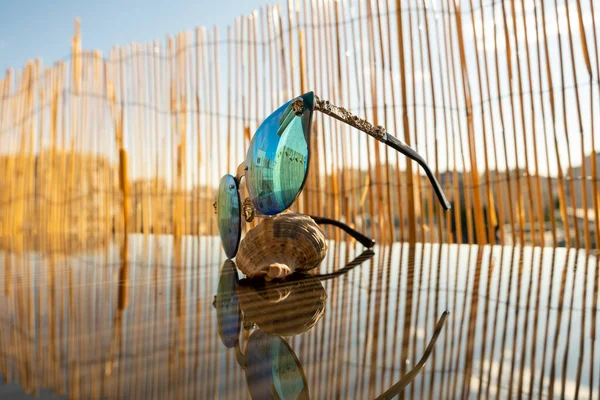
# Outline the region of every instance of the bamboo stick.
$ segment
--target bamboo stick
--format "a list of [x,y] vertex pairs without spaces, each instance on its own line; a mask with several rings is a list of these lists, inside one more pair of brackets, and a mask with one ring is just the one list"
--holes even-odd
[[[341,169],[341,187],[342,215],[349,221],[353,221],[354,218],[351,206],[352,192],[349,174],[352,172],[347,170],[348,160],[352,158],[351,153],[352,146],[347,143],[351,143],[352,137],[348,135],[355,132],[349,132],[349,127],[338,124],[341,135],[338,140],[338,144],[341,148],[340,155],[337,168]],[[345,104],[349,107],[350,105],[345,87],[347,80],[343,78],[343,67],[346,66],[348,61],[343,52],[341,40],[344,36],[341,30],[341,23],[340,14],[343,14],[344,10],[341,2],[334,2],[334,17],[336,44],[335,61],[336,69],[335,67],[338,96],[340,104]]]
[[[549,198],[549,210],[551,225],[552,242],[553,246],[557,246],[557,230],[555,214],[553,209],[554,199],[552,188],[552,182],[550,174],[550,164],[548,144],[548,133],[546,127],[546,117],[544,103],[542,97],[541,102],[542,126],[543,130],[544,150],[546,162],[547,174],[547,180],[546,180]],[[538,71],[538,85],[541,90],[542,87],[542,64],[540,48],[539,49],[540,36],[538,26],[539,26],[537,14],[537,5],[534,9],[536,33],[536,37],[535,44],[537,57]]]
[[[0,108],[0,142],[4,140],[3,148],[10,149],[10,140],[5,138],[9,133],[8,129],[11,118],[8,117],[11,104],[10,97],[12,81],[12,70],[8,69],[6,75],[2,82],[0,93],[2,100]],[[8,205],[10,197],[9,180],[9,167],[11,158],[7,157],[3,162],[2,170],[3,172],[3,183],[5,187],[0,196],[0,200],[2,201],[2,208],[0,214],[2,217],[0,224],[0,236],[8,236],[11,227],[9,223]]]
[[[322,141],[322,169],[325,174],[323,179],[325,183],[324,188],[324,205],[323,210],[325,215],[336,218],[334,215],[330,215],[332,210],[334,210],[333,187],[331,181],[334,172],[330,170],[329,159],[332,133],[330,129],[325,129],[332,122],[327,118],[318,118]],[[313,11],[313,16],[316,17],[316,28],[319,32],[319,36],[316,42],[318,49],[318,58],[321,63],[320,68],[317,68],[317,75],[316,86],[321,92],[320,96],[329,95],[326,91],[329,70],[328,63],[328,54],[325,27],[324,23],[325,19],[323,7],[323,2],[315,2],[317,5],[317,9]],[[290,25],[287,29],[291,29]]]
[[[475,43],[475,56],[476,60],[479,98],[482,103],[481,112],[483,143],[483,150],[486,156],[484,157],[485,171],[485,181],[487,201],[488,242],[492,244],[496,242],[495,228],[499,225],[496,210],[492,183],[490,173],[488,156],[487,136],[485,112],[483,105],[483,88],[481,74],[481,68],[478,47]],[[481,25],[483,33],[485,68],[486,72],[488,71],[487,66],[487,52],[485,49],[486,42],[485,37],[485,28],[483,16],[484,12],[480,2],[481,14]],[[471,18],[473,37],[477,39],[477,34],[475,26],[475,17],[472,11]],[[487,83],[487,89],[489,95],[489,74],[486,73]],[[469,0],[470,7],[473,9],[473,1]],[[490,116],[492,115],[490,106]]]
[[[441,181],[439,171],[440,166],[439,161],[438,134],[438,126],[437,105],[433,81],[430,86],[431,90],[431,94],[433,114],[433,133],[435,141],[435,146],[434,150],[435,154],[435,174],[438,181]],[[423,18],[425,22],[425,34],[426,38],[429,69],[429,73],[432,79],[434,76],[433,61],[431,49],[431,43],[429,29],[429,20],[427,13],[428,8],[425,0],[423,0]],[[443,230],[444,220],[442,216],[442,212],[440,208],[436,206],[437,215],[438,237],[438,241],[440,244],[443,240]],[[395,104],[395,100],[391,101]]]
[[[463,136],[459,118],[457,117],[456,125],[459,125],[456,134],[452,133],[454,160],[453,180],[455,196],[457,196],[456,203],[455,220],[457,235],[457,243],[464,242],[462,231],[462,213],[460,207],[461,200],[458,170],[456,168],[456,142],[458,142],[459,154],[462,162],[463,178],[463,187],[467,179],[466,166],[463,148]],[[456,72],[454,68],[454,47],[452,38],[450,17],[446,24],[446,18],[442,17],[442,24],[444,32],[447,32],[445,43],[450,43],[445,47],[446,60],[450,66],[447,71],[449,83],[452,76],[452,85],[449,85],[449,104],[453,103],[450,97],[452,91],[454,95],[454,101],[458,108],[458,85]],[[470,193],[466,191],[462,191],[464,195],[465,205],[465,211],[467,226],[467,243],[473,244],[473,225]],[[451,122],[454,130],[454,113],[451,111]],[[454,138],[458,135],[458,141]],[[447,2],[449,7],[450,2]]]
[[[408,46],[410,49],[411,81],[412,88],[413,116],[413,124],[415,143],[415,148],[419,150],[419,131],[417,121],[418,121],[417,112],[417,89],[415,77],[416,73],[414,49],[417,45],[414,40],[412,41],[408,41]],[[416,175],[415,173],[416,179],[415,192],[418,206],[416,212],[420,227],[420,231],[419,240],[424,243],[425,241],[424,231],[425,221],[422,209],[423,198],[420,185],[421,181],[420,174],[417,169]],[[409,10],[408,17],[408,29],[410,33],[410,36],[413,36],[413,12]]]
[[[360,75],[360,80],[357,79],[356,84],[357,100],[359,107],[363,109],[366,116],[366,104],[364,100],[364,92],[366,89],[363,68],[363,55],[362,46],[358,47],[358,41],[355,34],[356,30],[355,23],[357,18],[351,18],[351,41],[353,45],[354,63],[355,74]],[[361,197],[356,206],[357,210],[357,214],[362,213],[361,223],[356,225],[364,230],[366,229],[364,216],[365,212],[364,203],[369,193],[371,193],[370,186],[370,156],[367,152],[367,173],[365,174],[366,182]],[[362,181],[363,152],[358,150],[358,165],[356,172],[355,182],[357,190],[360,190],[360,186]],[[358,149],[361,149],[361,143],[367,139],[362,136],[356,138]],[[358,30],[359,34],[358,37],[362,39],[362,21],[359,19]],[[358,4],[358,13],[359,17],[362,15],[360,8],[360,4]],[[401,221],[400,223],[400,230],[404,229]],[[396,165],[398,162],[398,157],[396,154]],[[360,47],[361,52],[357,51]],[[368,151],[368,142],[366,148]],[[371,207],[371,216],[373,215]],[[401,201],[398,201],[400,206]]]
[[[592,191],[593,205],[594,203],[595,223],[596,247],[600,246],[600,192],[598,186],[597,155],[595,144],[595,132],[594,125],[595,121],[593,99],[593,86],[591,86],[590,91],[591,92],[590,101],[591,129],[591,169]],[[597,77],[600,76],[600,59],[599,55],[596,25],[596,19],[592,17],[592,29],[593,33],[596,64],[597,85],[600,89],[600,79]],[[594,7],[594,2],[590,0],[590,11],[592,16],[595,16]],[[593,76],[589,78],[593,81]]]
[[[345,162],[344,153],[346,137],[343,134],[344,126],[336,121],[332,120],[331,123],[332,132],[333,158],[332,160],[335,176],[333,176],[335,188],[337,191],[335,201],[337,213],[334,217],[339,220],[348,215],[345,211],[347,206],[345,174],[344,167]],[[331,46],[331,50],[328,54],[331,61],[331,68],[328,78],[330,89],[331,97],[335,103],[341,104],[344,92],[343,85],[339,77],[342,73],[341,69],[340,40],[339,40],[337,16],[338,10],[338,3],[332,2],[328,4],[326,17]],[[332,230],[332,234],[331,238],[337,241],[342,240],[343,236],[341,230]]]
[[[260,113],[259,106],[260,102],[258,86],[258,61],[257,44],[259,40],[258,37],[258,12],[255,10],[248,18],[248,28],[250,40],[247,51],[248,53],[249,64],[248,69],[248,101],[248,138],[249,142],[254,134],[258,125],[263,119]],[[258,222],[255,219],[248,228],[256,226]]]
[[[141,106],[136,108],[127,113],[134,118],[127,119],[131,128],[131,134],[129,135],[132,145],[129,154],[131,156],[130,171],[131,175],[135,177],[139,177],[142,164],[140,162],[142,157],[141,152],[142,148],[140,135],[143,129],[143,124],[141,114]],[[137,102],[141,101],[140,90],[141,79],[140,81],[141,72],[139,66],[139,45],[133,41],[130,46],[129,70],[131,73],[131,86],[130,91],[132,101]],[[143,188],[140,184],[140,180],[133,178],[131,203],[130,207],[132,212],[132,232],[138,232],[143,225],[143,218],[142,214],[138,208],[143,207],[143,201],[141,201]]]
[[180,217],[181,175],[182,171],[181,164],[182,153],[180,144],[179,117],[178,78],[180,66],[180,36],[176,35],[174,42],[169,36],[169,47],[168,54],[171,71],[170,82],[170,135],[170,154],[173,160],[171,175],[173,191],[173,199],[171,209],[172,220],[171,221],[171,228],[174,236],[174,240],[178,242],[180,235]]
[[[533,196],[533,192],[531,176],[531,170],[529,164],[529,158],[527,132],[525,121],[525,110],[523,98],[523,89],[521,67],[521,60],[519,46],[517,23],[516,12],[514,2],[514,0],[511,3],[511,8],[514,34],[515,36],[515,43],[517,67],[517,72],[519,92],[520,116],[522,124],[522,135],[524,146],[525,171],[527,176],[527,195],[529,210],[529,225],[532,236],[532,240],[535,245],[536,242],[535,226],[534,222],[535,214]],[[519,168],[519,164],[517,163],[518,178],[521,174]],[[517,146],[516,135],[516,128],[515,131],[515,146]],[[519,180],[517,180],[518,189],[520,187]],[[513,117],[514,115],[514,106],[513,108]],[[541,245],[541,240],[539,242]]]
[[[214,110],[216,116],[215,120],[215,130],[217,142],[217,155],[219,159],[216,165],[220,166],[221,160],[221,138],[224,136],[221,134],[220,113],[220,84],[220,76],[219,72],[220,68],[219,57],[219,46],[216,44],[219,43],[219,30],[216,24],[213,31],[214,49],[213,57],[214,55],[214,84],[215,100],[216,106]],[[225,168],[220,170],[227,170]],[[258,93],[258,90],[255,92]]]
[[154,138],[152,153],[154,157],[154,163],[153,167],[154,171],[152,183],[152,192],[153,199],[151,204],[152,210],[152,215],[151,230],[153,234],[163,233],[162,224],[161,211],[164,210],[163,193],[162,189],[159,189],[160,175],[160,170],[159,166],[160,154],[159,149],[161,148],[160,143],[161,121],[159,109],[160,109],[161,78],[160,80],[160,47],[156,41],[148,45],[152,50],[150,61],[150,67],[153,77],[152,84],[153,86],[152,91],[153,93],[152,102],[154,117],[151,131]]
[[[456,167],[455,156],[453,163],[452,171],[449,170],[450,158],[450,145],[449,134],[451,134],[450,129],[448,126],[448,109],[452,107],[446,107],[446,98],[444,88],[444,78],[442,62],[442,53],[439,48],[437,45],[437,54],[439,74],[441,82],[441,86],[442,107],[444,111],[444,127],[446,148],[447,164],[448,174],[452,173],[453,178],[452,183],[454,191],[453,193],[454,197],[453,208],[452,212],[446,212],[446,234],[448,243],[456,242],[458,237],[462,237],[462,229],[459,223],[457,226],[457,231],[456,238],[452,233],[452,216],[460,213],[460,203],[456,198],[456,186],[457,182],[456,175]],[[437,28],[438,22],[433,25],[434,29],[435,40],[441,42]],[[450,185],[448,182],[444,189],[449,192],[450,190]],[[424,2],[424,4],[426,11],[430,8]],[[449,79],[447,73],[446,77],[449,86]],[[439,17],[435,17],[436,21],[440,18]],[[432,9],[432,10],[435,15],[435,9]],[[451,104],[451,99],[447,101]],[[454,140],[454,135],[452,135],[452,139]],[[455,154],[453,150],[452,154]]]
[[[374,222],[376,218],[375,213],[375,199],[377,188],[377,182],[372,185],[373,177],[373,170],[371,153],[371,141],[364,137],[365,143],[365,149],[367,149],[367,180],[365,190],[361,204],[366,200],[368,194],[369,208],[369,219],[371,227],[371,233],[372,237],[377,237],[376,226]],[[365,51],[361,51],[361,61],[360,65],[363,91],[362,92],[362,103],[364,115],[367,116],[367,83],[365,75],[369,72],[365,71],[367,63],[365,60]],[[359,4],[358,8],[359,24],[359,38],[364,41],[363,30],[364,26],[363,25],[362,9]]]
[[[309,213],[313,215],[323,215],[321,197],[319,191],[319,184],[321,180],[320,171],[322,171],[320,164],[322,158],[320,145],[323,133],[313,127],[310,148],[312,160],[311,162],[310,180],[307,184],[307,191],[309,191],[310,201],[308,208]],[[317,51],[317,44],[315,38],[315,28],[313,23],[306,27],[307,39],[309,50],[306,54],[308,69],[307,79],[309,83],[307,87],[316,88],[318,66],[316,53]],[[280,7],[271,9],[274,15],[273,21],[277,28],[274,25],[274,43],[277,48],[281,47],[281,57],[275,57],[276,68],[277,72],[276,86],[282,85],[283,89],[287,83],[282,82],[281,74],[282,70],[286,63],[283,48],[283,42]],[[314,16],[314,2],[303,1],[304,20],[311,20],[307,11],[312,8],[311,12]],[[278,24],[275,24],[275,16],[277,16]],[[275,33],[277,30],[282,34]],[[311,5],[309,9],[307,3]],[[279,103],[279,95],[277,98]]]
[[[562,90],[562,100],[563,122],[563,126],[566,143],[567,165],[569,178],[569,184],[572,210],[575,211],[576,205],[574,178],[569,136],[569,132],[567,118],[567,106],[565,90]],[[559,51],[561,84],[564,89],[565,85],[565,74],[564,69],[562,66],[563,59],[562,50],[562,44],[561,35],[558,35],[558,47]],[[575,247],[580,248],[580,236],[577,221],[576,213],[573,212],[573,216],[575,235]],[[555,14],[557,23],[559,23],[560,19],[558,12],[558,0],[555,0]]]
[[189,63],[188,58],[188,43],[187,32],[183,32],[182,39],[180,57],[182,79],[179,98],[180,122],[179,128],[181,155],[181,173],[180,182],[181,191],[179,203],[181,208],[180,234],[185,235],[188,231],[187,214],[188,216],[187,207],[187,195],[189,188],[188,183],[187,154],[188,152],[187,147],[188,139],[187,135],[188,123],[188,91],[189,79],[187,71],[187,67]]
[[[341,214],[341,209],[340,198],[341,194],[338,163],[339,155],[339,144],[338,133],[339,125],[332,118],[326,118],[324,125],[327,132],[326,138],[328,139],[325,155],[326,159],[330,157],[330,161],[326,161],[326,165],[329,165],[331,173],[328,178],[330,188],[332,192],[330,202],[331,217],[339,221]],[[323,27],[324,47],[325,68],[323,89],[335,104],[336,100],[335,77],[334,73],[335,61],[333,56],[335,52],[334,45],[334,39],[331,27],[330,14],[330,2],[322,2]]]
[[15,192],[16,202],[16,209],[13,218],[15,224],[13,228],[13,233],[25,234],[26,225],[25,216],[25,204],[27,197],[26,191],[27,189],[27,160],[28,156],[27,151],[29,136],[27,130],[28,99],[31,93],[29,83],[30,83],[33,66],[32,61],[29,61],[19,80],[20,94],[18,101],[17,112],[19,124],[14,128],[18,136],[18,155],[15,168],[17,176],[21,176],[25,179],[19,179],[17,183]]
[[[303,30],[299,28],[298,33],[299,62],[300,86],[300,93],[305,94],[308,90],[306,80],[306,54],[304,32]],[[310,192],[306,189],[298,199],[302,201],[298,205],[298,209],[305,213],[309,213],[311,209]],[[311,143],[308,143],[309,149],[311,148]],[[268,43],[271,43],[270,39]]]
[[[424,33],[423,25],[421,21],[421,12],[422,8],[419,7],[418,2],[415,0],[415,6],[417,14],[416,25],[419,38],[419,61],[421,68],[421,77],[422,85],[421,85],[423,104],[427,104],[427,91],[425,75],[425,61],[423,40],[422,36]],[[433,224],[435,223],[434,210],[434,203],[433,190],[429,188],[426,190],[427,194],[427,226],[423,225],[423,230],[427,230],[429,242],[433,243],[434,237],[434,233]],[[425,156],[429,163],[435,160],[434,174],[437,174],[438,165],[438,161],[436,154],[431,155],[429,151],[428,139],[429,129],[427,107],[423,106],[423,111],[424,141],[423,139]],[[435,139],[436,132],[434,131],[432,136]],[[415,102],[415,111],[417,106],[416,101]],[[425,235],[422,241],[425,242]],[[437,241],[441,241],[440,237]]]
[[[400,63],[400,74],[402,79],[401,92],[404,137],[404,141],[407,145],[411,146],[410,133],[410,127],[408,117],[408,111],[407,106],[408,102],[407,87],[407,76],[405,63],[404,46],[404,37],[402,28],[401,13],[397,12],[397,19],[396,23],[398,31],[398,47]],[[411,163],[407,161],[407,166],[406,171],[407,175],[408,195],[408,207],[409,229],[409,243],[416,243],[416,234],[415,219],[416,215],[415,210],[415,202],[413,188],[413,172]],[[396,0],[396,8],[401,9],[401,0]]]
[[[404,240],[404,215],[403,215],[400,177],[399,156],[398,152],[394,152],[395,164],[390,163],[390,167],[394,168],[393,170],[396,176],[396,189],[392,192],[396,194],[396,201],[398,205],[398,212],[399,238],[400,240]],[[396,86],[394,81],[392,49],[392,40],[387,40],[388,44],[387,49],[390,59],[388,71],[389,71],[389,76],[392,113],[392,128],[394,132],[398,132],[398,124],[396,108]],[[386,17],[387,35],[390,39],[392,36],[391,30],[392,22],[390,13],[388,12]],[[390,10],[389,0],[386,0],[386,8]],[[394,228],[394,233],[393,240],[396,241],[395,233],[396,233]],[[392,224],[395,225],[394,219],[391,220]],[[391,197],[388,197],[389,201],[393,201]],[[392,186],[392,181],[387,184]],[[389,124],[386,120],[386,125]]]
[[[512,127],[514,146],[517,147],[517,133],[516,116],[513,92],[513,82],[514,76],[512,68],[512,56],[510,34],[507,19],[507,14],[503,3],[502,5],[503,25],[504,38],[507,49],[507,53],[506,64],[508,72],[510,95],[510,107],[512,118]],[[516,171],[515,169],[516,193],[516,217],[519,224],[519,235],[520,243],[524,243],[524,236],[526,216],[526,210],[522,192],[521,177],[522,173],[520,168],[519,157],[517,154],[515,158]],[[517,52],[517,61],[519,64],[518,50]],[[527,158],[527,151],[524,157]],[[529,210],[533,213],[533,208]],[[533,227],[532,222],[529,226]],[[520,70],[518,74],[520,77]]]
[[[322,184],[324,178],[320,172],[326,171],[325,154],[325,133],[323,130],[315,129],[318,134],[316,138],[317,146],[317,150],[316,159],[319,171],[317,174],[317,182],[314,189],[317,196],[317,205],[318,215],[325,215],[325,206],[328,200],[327,195],[327,185]],[[313,86],[316,90],[320,90],[322,79],[322,70],[319,62],[321,58],[321,49],[322,49],[320,37],[317,26],[319,21],[319,13],[316,7],[317,1],[311,1],[311,17],[315,22],[311,27],[311,35],[313,44],[312,61],[314,74]],[[286,63],[283,57],[284,54],[282,50],[282,66],[285,67]],[[280,16],[280,20],[279,29],[283,30]],[[314,126],[323,126],[323,123]]]
[[545,55],[547,79],[548,80],[553,126],[553,133],[555,152],[558,169],[558,186],[559,204],[561,216],[565,232],[565,239],[567,248],[571,247],[570,227],[569,227],[566,209],[566,199],[564,191],[564,180],[561,162],[560,160],[559,147],[557,138],[556,125],[557,123],[554,96],[554,89],[550,66],[550,60],[548,44],[548,37],[545,13],[544,2],[541,2],[542,8],[542,22],[544,34],[544,39]]
[[[583,232],[585,248],[589,250],[591,245],[589,230],[588,204],[587,197],[587,178],[585,158],[585,142],[583,122],[581,110],[579,91],[578,85],[575,84],[575,95],[580,136],[581,146],[581,167],[582,199],[584,228]],[[576,64],[574,52],[573,38],[570,17],[568,2],[565,1],[566,16],[569,38],[569,44],[572,74],[574,82],[577,83],[576,69]],[[578,0],[578,16],[580,32],[580,36],[585,63],[590,78],[591,80],[591,67],[583,25],[580,1]],[[576,216],[577,205],[574,200],[572,207],[575,217],[575,228],[577,234],[579,228]],[[574,177],[571,169],[571,187],[573,199],[576,194],[574,188]],[[566,137],[568,137],[567,130],[565,130]],[[563,102],[565,93],[563,89]]]
[[[14,235],[21,231],[23,214],[22,210],[23,206],[22,186],[23,180],[19,180],[13,185],[11,185],[11,194],[10,199],[16,199],[16,201],[10,201],[14,211],[10,214],[11,228],[10,234]],[[25,138],[22,131],[20,135],[18,133],[19,130],[15,122],[13,125],[13,141],[16,152],[16,159],[10,164],[8,169],[9,175],[17,174],[17,176],[22,175],[22,164],[24,156],[23,152],[25,143],[24,142]],[[29,71],[29,62],[24,72],[25,78],[22,73],[17,72],[15,85],[18,90],[18,94],[13,100],[13,109],[15,113],[13,121],[21,121],[24,114],[22,110],[25,96],[25,87],[23,83]]]
[[[76,196],[75,189],[75,155],[77,148],[81,141],[79,133],[82,108],[81,103],[82,69],[80,27],[80,20],[76,17],[75,24],[75,33],[72,40],[71,79],[71,86],[73,90],[69,97],[69,113],[70,117],[69,132],[70,145],[69,158],[69,163],[67,181],[66,196],[65,200],[74,198]],[[64,231],[72,230],[71,223],[78,222],[76,218],[73,222],[73,213],[74,211],[75,217],[81,215],[80,204],[65,206],[65,213],[67,218],[63,219],[64,227]]]
[[[455,3],[455,7],[456,25],[460,59],[462,70],[463,94],[466,102],[467,124],[467,128],[470,159],[471,176],[473,188],[474,205],[475,227],[477,238],[477,242],[482,245],[488,243],[488,238],[485,232],[483,211],[483,207],[481,201],[481,197],[479,175],[479,171],[477,159],[477,145],[475,141],[471,92],[468,74],[463,34],[461,13],[457,9],[457,3]],[[466,199],[470,198],[467,194]]]
[[[541,183],[539,171],[538,139],[535,118],[532,118],[531,128],[533,140],[534,161],[535,175],[535,184],[536,196],[537,214],[539,229],[539,233],[540,237],[539,241],[541,246],[545,246],[544,233],[544,213],[543,208]],[[527,73],[529,89],[530,93],[533,93],[533,82],[531,72],[531,62],[529,48],[529,43],[527,21],[525,10],[525,5],[521,2],[521,11],[523,20],[525,44],[525,51],[527,62]],[[535,115],[535,111],[533,95],[530,100],[530,111],[532,117]],[[513,15],[515,15],[514,4],[513,5]],[[533,225],[530,229],[534,229]],[[515,36],[517,31],[515,29]],[[525,118],[523,114],[523,119]]]
[[[498,105],[500,118],[504,153],[504,159],[506,171],[506,179],[508,195],[508,204],[509,218],[511,229],[511,235],[513,244],[516,243],[514,216],[513,208],[512,183],[510,170],[508,166],[508,149],[506,140],[504,116],[502,103],[502,99],[499,99]],[[494,31],[495,65],[496,74],[497,92],[500,97],[501,91],[498,48],[496,24],[494,22]],[[494,21],[496,18],[496,7],[494,4],[493,9],[493,13]],[[507,43],[507,57],[509,57],[509,43]],[[499,169],[497,165],[497,175],[499,175]],[[504,224],[503,220],[500,224]]]
[[[293,8],[294,0],[287,0],[288,31],[289,48],[289,52],[287,56],[288,61],[289,65],[296,65],[295,61],[295,57],[293,49],[295,49],[293,39]],[[290,67],[290,69],[286,71],[289,78],[290,85],[289,86],[289,91],[287,97],[291,99],[294,95],[295,91],[294,69]]]

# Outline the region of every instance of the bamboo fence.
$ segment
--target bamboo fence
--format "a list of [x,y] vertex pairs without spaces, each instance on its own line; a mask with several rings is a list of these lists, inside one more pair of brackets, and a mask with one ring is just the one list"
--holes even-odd
[[454,206],[448,214],[441,210],[420,168],[380,143],[324,115],[314,115],[311,168],[305,190],[293,210],[340,219],[386,244],[393,241],[561,246],[592,249],[600,243],[599,201],[596,134],[600,108],[599,54],[594,0],[515,1],[387,0],[289,0],[285,5],[269,5],[249,15],[240,16],[227,29],[201,27],[156,41],[118,46],[105,54],[85,49],[78,20],[69,56],[46,68],[39,59],[29,62],[23,69],[9,70],[0,82],[0,237],[23,241],[35,235],[65,235],[99,239],[121,232],[185,235],[217,235],[212,205],[220,176],[235,172],[259,123],[284,102],[309,90],[382,126],[424,155]]

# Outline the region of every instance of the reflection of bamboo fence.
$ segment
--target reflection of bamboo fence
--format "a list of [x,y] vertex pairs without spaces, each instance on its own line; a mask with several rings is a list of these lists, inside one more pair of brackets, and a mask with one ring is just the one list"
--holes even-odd
[[288,99],[308,90],[384,126],[424,155],[436,173],[455,207],[444,216],[418,168],[381,144],[322,115],[315,116],[312,167],[306,190],[295,206],[298,211],[344,219],[384,243],[394,240],[485,243],[524,243],[593,248],[600,242],[599,203],[596,144],[600,65],[593,0],[508,2],[434,0],[349,2],[288,0],[287,9],[275,5],[237,19],[224,35],[217,29],[201,28],[159,41],[116,48],[103,58],[98,52],[83,50],[78,23],[69,59],[45,68],[36,60],[20,71],[9,70],[0,85],[0,236],[66,231],[97,235],[125,229],[145,233],[216,234],[211,205],[219,178],[242,162],[250,137],[263,118]]
[[[298,301],[279,307],[270,321],[286,327],[286,315],[310,314],[317,307],[326,307],[322,318],[307,332],[286,338],[303,366],[312,398],[374,398],[403,376],[420,359],[437,318],[445,310],[453,310],[427,364],[407,389],[411,398],[468,397],[505,398],[516,392],[536,397],[591,398],[600,385],[598,338],[598,259],[589,253],[575,250],[525,247],[423,245],[379,246],[374,257],[342,276],[321,282],[328,297],[324,305],[315,300],[315,287],[300,286],[292,295]],[[236,360],[235,350],[226,348],[220,339],[213,299],[218,290],[219,268],[218,238],[187,237],[176,243],[170,237],[131,235],[128,267],[115,248],[89,255],[49,256],[42,261],[34,255],[0,254],[7,272],[0,275],[0,374],[6,381],[18,383],[26,392],[35,393],[42,388],[72,398],[249,398],[248,385],[243,369]],[[332,241],[329,254],[320,271],[331,272],[358,255],[362,248]],[[246,351],[248,331],[239,335],[241,351]],[[245,308],[246,328],[257,322]]]

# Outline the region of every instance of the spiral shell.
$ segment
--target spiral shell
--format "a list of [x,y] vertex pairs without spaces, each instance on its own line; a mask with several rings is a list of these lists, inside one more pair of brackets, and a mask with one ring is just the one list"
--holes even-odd
[[253,278],[263,276],[266,280],[279,279],[298,271],[304,271],[312,269],[320,265],[326,254],[327,250],[324,234],[315,222],[309,216],[292,213],[284,213],[274,217],[266,219],[248,232],[240,244],[236,260],[237,267],[248,277]]

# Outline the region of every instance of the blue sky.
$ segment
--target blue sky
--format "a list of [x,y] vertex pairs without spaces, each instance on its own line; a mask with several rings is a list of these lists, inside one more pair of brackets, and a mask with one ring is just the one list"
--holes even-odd
[[133,41],[140,43],[164,38],[166,34],[175,34],[194,27],[219,25],[223,28],[233,23],[237,16],[250,13],[255,9],[267,4],[267,0],[229,0],[225,1],[183,0],[160,1],[154,0],[113,0],[91,1],[55,0],[50,1],[36,0],[2,0],[1,4],[0,23],[0,76],[3,76],[7,68],[21,68],[29,59],[41,57],[44,65],[49,65],[69,54],[71,40],[74,30],[74,21],[77,16],[81,18],[82,45],[84,49],[101,50],[104,54],[115,45],[126,45]]

